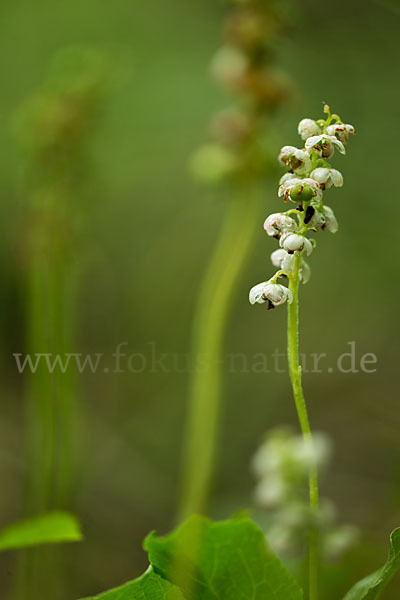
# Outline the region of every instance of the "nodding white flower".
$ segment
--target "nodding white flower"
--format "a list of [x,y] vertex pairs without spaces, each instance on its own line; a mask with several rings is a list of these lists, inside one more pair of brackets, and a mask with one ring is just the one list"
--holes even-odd
[[287,145],[287,146],[282,147],[279,154],[278,159],[283,165],[287,166],[290,158],[297,149],[296,147]]
[[333,155],[335,147],[343,154],[346,152],[343,143],[339,140],[333,135],[321,134],[323,135],[313,136],[307,139],[305,143],[306,150],[310,152],[313,150],[320,152],[322,157],[327,158],[331,157]]
[[292,169],[295,173],[300,175],[310,171],[312,163],[309,154],[305,150],[297,148],[293,146],[284,146],[281,150],[278,157],[279,161],[283,164],[288,168]]
[[332,209],[328,206],[324,205],[322,209],[324,215],[325,221],[325,225],[321,227],[324,229],[325,228],[332,233],[336,233],[337,232],[339,227],[338,224],[337,220]]
[[321,134],[321,129],[317,123],[313,119],[305,118],[300,121],[298,125],[298,132],[302,139],[305,140],[310,137],[315,136]]
[[310,177],[319,183],[322,189],[330,188],[333,184],[336,187],[343,187],[343,176],[338,170],[324,167],[320,167],[315,169],[311,172]]
[[274,237],[279,235],[281,233],[293,231],[296,231],[297,227],[298,227],[296,221],[292,218],[282,213],[275,213],[268,216],[264,223],[264,228],[267,234]]
[[274,267],[281,269],[282,269],[282,265],[285,258],[293,255],[291,255],[287,254],[286,250],[280,248],[271,253],[271,261]]
[[322,190],[318,182],[310,178],[306,178],[302,179],[294,177],[286,180],[281,184],[278,190],[278,196],[283,198],[285,203],[290,198],[291,200],[300,204],[305,201],[313,200],[318,202],[322,200]]
[[302,185],[303,180],[299,178],[292,174],[285,174],[288,175],[293,175],[289,178],[281,178],[280,183],[278,190],[278,197],[283,197],[285,202],[288,200],[291,188],[297,185]]
[[285,249],[290,254],[296,251],[301,251],[305,250],[306,254],[310,255],[313,249],[313,245],[311,241],[306,237],[302,235],[295,233],[290,233],[290,232],[282,235],[280,239],[280,244],[281,248]]
[[269,281],[258,284],[251,289],[249,295],[249,300],[251,304],[268,302],[268,308],[273,308],[288,301],[289,305],[293,300],[292,292],[286,287],[280,284],[275,283],[269,280]]
[[329,135],[334,136],[343,143],[347,143],[349,139],[349,136],[355,134],[355,129],[352,125],[348,124],[335,124],[327,126],[326,130]]

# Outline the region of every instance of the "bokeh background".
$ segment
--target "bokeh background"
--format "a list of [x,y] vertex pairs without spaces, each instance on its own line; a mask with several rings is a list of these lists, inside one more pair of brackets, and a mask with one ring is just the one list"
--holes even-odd
[[[1,293],[0,524],[7,524],[23,514],[26,459],[24,428],[26,378],[18,373],[12,353],[25,351],[22,271],[18,252],[26,203],[26,184],[23,174],[28,158],[15,141],[12,123],[16,107],[41,86],[53,56],[62,47],[77,43],[91,44],[108,53],[116,69],[126,72],[125,82],[109,94],[90,146],[90,167],[80,201],[85,204],[85,218],[79,250],[82,269],[78,310],[78,351],[111,357],[118,343],[127,342],[127,354],[176,354],[179,370],[85,374],[79,377],[80,394],[79,474],[74,508],[83,524],[86,541],[63,550],[68,576],[56,600],[67,600],[93,594],[140,574],[147,562],[140,543],[152,528],[164,533],[172,527],[179,490],[179,467],[189,376],[184,367],[190,348],[191,326],[199,284],[218,237],[228,197],[218,191],[200,188],[191,178],[186,165],[194,149],[207,138],[207,124],[211,115],[230,101],[209,79],[208,64],[219,43],[223,6],[215,0],[161,2],[72,0],[66,2],[2,0],[0,11],[0,70],[2,77],[0,100],[0,265]],[[388,532],[400,523],[399,293],[399,244],[398,177],[400,115],[399,50],[400,14],[395,3],[347,2],[324,3],[308,0],[294,7],[293,26],[277,50],[279,64],[294,80],[293,98],[275,119],[276,150],[285,143],[297,144],[296,123],[304,116],[320,118],[323,100],[358,130],[345,159],[335,162],[345,176],[345,185],[330,201],[341,224],[337,236],[324,236],[311,260],[313,279],[302,290],[302,350],[307,353],[326,352],[331,363],[355,341],[357,358],[373,352],[379,360],[373,374],[326,372],[304,376],[313,427],[329,433],[335,445],[335,459],[323,482],[323,495],[336,501],[341,521],[356,524],[362,531],[362,542],[340,576],[332,569],[336,599],[354,580],[379,566],[387,552]],[[229,372],[225,369],[224,412],[215,485],[210,513],[221,518],[252,504],[253,479],[248,464],[266,430],[282,423],[297,424],[286,373]],[[263,217],[279,207],[273,180],[266,190],[253,252],[234,296],[225,353],[268,354],[285,346],[285,309],[267,313],[248,304],[248,288],[265,277],[271,245],[262,232]],[[16,562],[14,554],[0,557],[0,597],[10,589]],[[395,583],[385,597],[399,598]]]

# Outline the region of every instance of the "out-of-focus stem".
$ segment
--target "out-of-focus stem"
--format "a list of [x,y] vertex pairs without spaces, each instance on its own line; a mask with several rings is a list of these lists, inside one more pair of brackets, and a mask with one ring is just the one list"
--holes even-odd
[[189,399],[184,444],[182,484],[182,493],[177,518],[182,519],[193,513],[206,512],[215,464],[222,395],[222,371],[221,364],[223,344],[229,312],[237,282],[250,251],[259,216],[259,191],[244,186],[228,206],[222,233],[218,244],[203,281],[199,296],[193,331],[192,354],[194,361],[206,364],[205,368],[195,367],[190,384]]
[[[299,421],[305,444],[312,447],[313,441],[302,385],[302,371],[299,361],[299,289],[301,256],[298,252],[294,257],[293,269],[290,278],[289,288],[293,295],[293,300],[291,304],[288,304],[288,354],[289,370],[295,403]],[[311,528],[309,538],[309,600],[317,600],[318,594],[318,532],[315,526]],[[310,469],[309,476],[309,490],[310,508],[315,517],[317,513],[319,504],[318,471],[314,460],[313,465]]]

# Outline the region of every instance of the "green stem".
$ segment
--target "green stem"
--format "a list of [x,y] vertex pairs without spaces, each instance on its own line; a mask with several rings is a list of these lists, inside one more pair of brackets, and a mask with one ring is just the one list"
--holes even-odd
[[[288,304],[288,354],[289,370],[296,407],[301,429],[305,443],[312,447],[313,443],[311,429],[302,387],[302,370],[299,361],[299,291],[301,256],[300,254],[295,254],[293,269],[290,279],[289,288],[293,295],[293,300],[291,304]],[[309,600],[317,600],[318,594],[318,535],[317,526],[311,528],[309,539]],[[309,495],[311,512],[313,516],[317,515],[319,504],[318,471],[314,460],[313,465],[310,469],[309,476]]]
[[[182,485],[182,494],[178,511],[178,519],[181,520],[194,513],[200,513],[206,510],[214,469],[221,405],[222,353],[225,330],[237,282],[250,250],[256,228],[258,224],[259,210],[258,193],[249,194],[248,189],[243,188],[236,198],[232,200],[228,208],[222,235],[206,274],[199,294],[197,311],[195,315],[192,348],[192,355],[196,362],[190,385],[188,410],[184,443]],[[207,362],[204,369],[199,366],[203,361]]]

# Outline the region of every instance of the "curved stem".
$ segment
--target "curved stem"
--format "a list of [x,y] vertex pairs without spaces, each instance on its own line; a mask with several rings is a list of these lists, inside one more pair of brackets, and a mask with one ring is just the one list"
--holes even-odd
[[227,321],[235,287],[250,250],[255,229],[258,225],[259,208],[258,193],[249,194],[247,187],[229,204],[221,237],[204,279],[200,290],[194,324],[192,347],[192,353],[195,363],[190,384],[188,413],[185,429],[182,482],[182,493],[178,510],[178,520],[183,519],[193,513],[200,513],[206,510],[212,479],[214,467],[221,407],[222,351]]
[[[288,305],[288,354],[289,370],[296,407],[301,429],[305,443],[310,446],[313,444],[312,435],[305,401],[302,386],[302,371],[299,361],[299,312],[298,303],[300,274],[301,254],[296,254],[290,279],[289,288],[293,295],[293,302]],[[315,526],[310,530],[309,543],[309,600],[317,600],[318,594],[318,532]],[[312,513],[316,513],[319,506],[318,474],[316,465],[314,461],[309,473],[309,490],[310,506]]]

